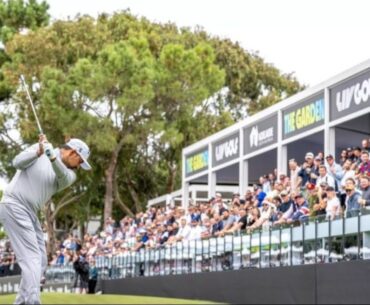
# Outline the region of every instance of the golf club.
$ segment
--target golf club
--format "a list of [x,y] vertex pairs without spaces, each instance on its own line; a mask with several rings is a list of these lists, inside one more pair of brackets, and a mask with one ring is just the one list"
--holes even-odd
[[[25,79],[23,75],[20,75],[20,80],[22,85],[25,90],[29,101],[31,105],[31,107],[35,117],[39,132],[40,135],[42,135],[44,134],[39,120],[35,109],[34,104],[32,100],[31,96],[29,92],[28,87],[26,83]],[[49,157],[51,152],[48,150],[46,150],[45,153]]]
[[35,109],[34,104],[33,102],[27,86],[25,79],[23,75],[20,75],[20,80],[22,85],[25,90],[29,101],[31,105],[32,110],[34,114],[39,131],[40,135],[43,134],[44,134],[40,123]]

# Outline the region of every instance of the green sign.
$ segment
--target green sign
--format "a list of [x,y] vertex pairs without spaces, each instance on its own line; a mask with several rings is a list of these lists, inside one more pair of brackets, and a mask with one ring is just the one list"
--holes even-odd
[[206,149],[186,157],[186,176],[190,176],[203,170],[207,169],[209,163],[208,158],[209,154],[208,153],[208,149]]

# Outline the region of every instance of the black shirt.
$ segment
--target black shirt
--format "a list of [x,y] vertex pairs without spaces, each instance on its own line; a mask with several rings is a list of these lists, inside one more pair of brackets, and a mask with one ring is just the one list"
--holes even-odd
[[278,211],[282,213],[284,213],[288,211],[291,206],[292,202],[292,200],[290,200],[287,202],[280,203],[282,204],[278,207]]
[[238,223],[241,224],[242,224],[241,229],[241,230],[245,230],[248,225],[248,215],[243,216],[241,219],[240,219]]

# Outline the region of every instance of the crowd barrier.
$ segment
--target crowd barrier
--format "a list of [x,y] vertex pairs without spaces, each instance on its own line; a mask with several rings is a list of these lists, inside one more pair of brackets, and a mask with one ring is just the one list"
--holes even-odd
[[[365,209],[352,214],[352,217],[341,217],[331,221],[324,218],[311,218],[302,224],[286,226],[263,228],[250,234],[242,235],[237,234],[195,241],[182,242],[153,249],[143,249],[137,252],[129,251],[112,257],[108,255],[96,257],[96,265],[98,269],[100,279],[118,279],[144,276],[145,277],[212,272],[250,268],[265,268],[306,265],[324,263],[370,259],[370,211]],[[74,274],[73,265],[69,264],[64,266],[49,267],[46,276],[48,281],[55,282],[73,281]]]

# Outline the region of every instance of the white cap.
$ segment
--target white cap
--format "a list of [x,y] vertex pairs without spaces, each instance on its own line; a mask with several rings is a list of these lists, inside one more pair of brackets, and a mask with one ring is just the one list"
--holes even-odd
[[314,159],[314,154],[312,152],[308,152],[305,157],[306,158]]
[[65,144],[69,147],[75,151],[80,156],[83,161],[82,165],[81,163],[81,168],[85,170],[91,170],[91,167],[87,160],[89,158],[90,152],[89,148],[86,143],[78,139],[71,139]]

